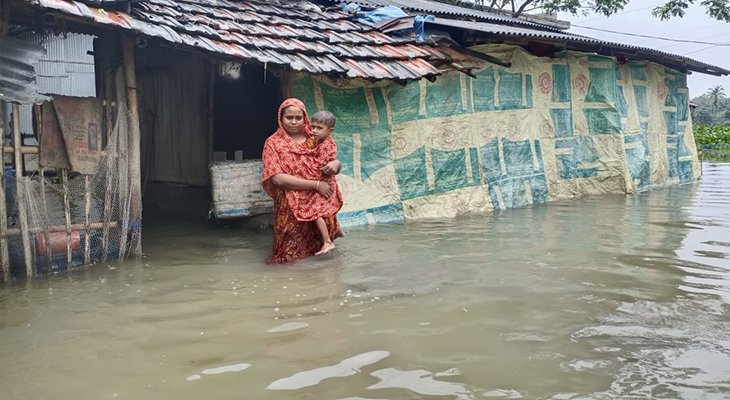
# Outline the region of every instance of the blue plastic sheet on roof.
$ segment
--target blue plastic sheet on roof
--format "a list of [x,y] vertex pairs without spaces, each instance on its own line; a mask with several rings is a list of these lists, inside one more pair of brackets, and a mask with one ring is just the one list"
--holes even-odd
[[[358,22],[369,24],[374,24],[382,21],[397,18],[406,17],[409,15],[400,8],[395,6],[384,6],[376,9],[372,11],[361,13],[365,16],[358,18]],[[342,4],[343,12],[352,13],[357,13],[361,12],[361,7],[353,3],[348,4]]]
[[417,42],[422,43],[426,41],[425,22],[431,22],[435,20],[434,15],[430,15],[426,16],[416,16],[414,20],[414,30],[416,37]]
[[346,13],[353,14],[357,13],[361,11],[361,6],[355,3],[342,3],[341,6],[342,7],[342,11]]

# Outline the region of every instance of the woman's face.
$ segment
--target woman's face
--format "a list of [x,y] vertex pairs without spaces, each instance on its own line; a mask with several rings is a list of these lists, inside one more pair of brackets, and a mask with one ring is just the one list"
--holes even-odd
[[283,114],[282,119],[282,125],[285,131],[290,135],[296,135],[301,133],[304,125],[304,114],[301,109],[296,107],[291,106],[286,108]]

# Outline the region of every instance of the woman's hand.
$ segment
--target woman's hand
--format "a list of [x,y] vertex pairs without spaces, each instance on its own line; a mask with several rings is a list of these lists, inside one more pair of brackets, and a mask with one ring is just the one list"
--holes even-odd
[[327,199],[332,195],[334,190],[334,186],[328,182],[323,181],[319,181],[316,189],[318,193]]
[[342,163],[338,160],[333,160],[321,167],[321,171],[324,175],[331,176],[339,173],[341,169],[342,165]]

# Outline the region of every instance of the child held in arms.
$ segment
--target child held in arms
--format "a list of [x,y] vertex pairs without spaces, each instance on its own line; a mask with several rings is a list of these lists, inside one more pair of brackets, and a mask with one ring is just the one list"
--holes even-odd
[[331,237],[323,218],[337,213],[343,205],[343,198],[335,177],[322,174],[321,168],[331,161],[337,159],[337,147],[331,135],[334,130],[336,119],[330,111],[318,111],[311,118],[312,135],[314,139],[314,145],[312,162],[302,166],[306,175],[310,175],[312,179],[319,179],[317,185],[324,184],[330,185],[332,189],[332,194],[328,199],[316,191],[296,191],[296,196],[300,207],[293,207],[294,216],[300,221],[313,221],[323,241],[323,245],[316,255],[320,255],[330,252],[335,246],[332,239],[346,236],[341,228]]

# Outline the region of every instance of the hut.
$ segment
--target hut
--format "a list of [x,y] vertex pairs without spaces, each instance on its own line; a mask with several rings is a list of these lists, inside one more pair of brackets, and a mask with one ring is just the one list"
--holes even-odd
[[[695,180],[700,174],[689,118],[686,73],[695,72],[723,75],[730,71],[684,57],[629,45],[602,41],[565,32],[565,23],[470,9],[425,0],[407,1],[369,0],[356,7],[323,0],[310,1],[154,0],[141,1],[1,0],[3,46],[13,45],[15,61],[42,48],[21,46],[14,37],[27,29],[53,35],[70,32],[95,36],[93,51],[97,102],[87,105],[102,117],[90,125],[102,127],[85,137],[83,157],[95,156],[96,168],[72,177],[53,181],[64,195],[55,214],[46,200],[18,214],[21,257],[1,257],[7,278],[14,260],[21,260],[28,275],[52,270],[57,250],[66,259],[65,268],[101,260],[140,255],[143,190],[146,209],[173,209],[206,215],[213,201],[213,214],[219,218],[254,215],[271,209],[258,184],[262,143],[276,127],[275,110],[282,99],[293,96],[302,99],[310,110],[329,109],[338,119],[335,137],[343,167],[339,180],[346,200],[339,217],[344,226],[460,215],[545,202],[587,194],[624,193]],[[45,196],[44,182],[55,173],[44,168],[43,130],[52,110],[78,110],[82,101],[54,97],[54,107],[37,107],[41,163],[36,185],[23,181],[23,150],[21,140],[13,141],[16,183],[24,185],[17,200]],[[41,102],[49,97],[21,84],[4,98],[17,104]],[[370,10],[398,5],[402,14],[379,17]],[[78,186],[80,211],[70,212],[74,183]],[[14,247],[0,222],[1,249]],[[66,215],[56,230],[50,214]],[[20,129],[4,124],[13,135]],[[47,256],[40,268],[38,254]],[[27,61],[21,69],[30,77]],[[21,68],[11,62],[4,69]]]

